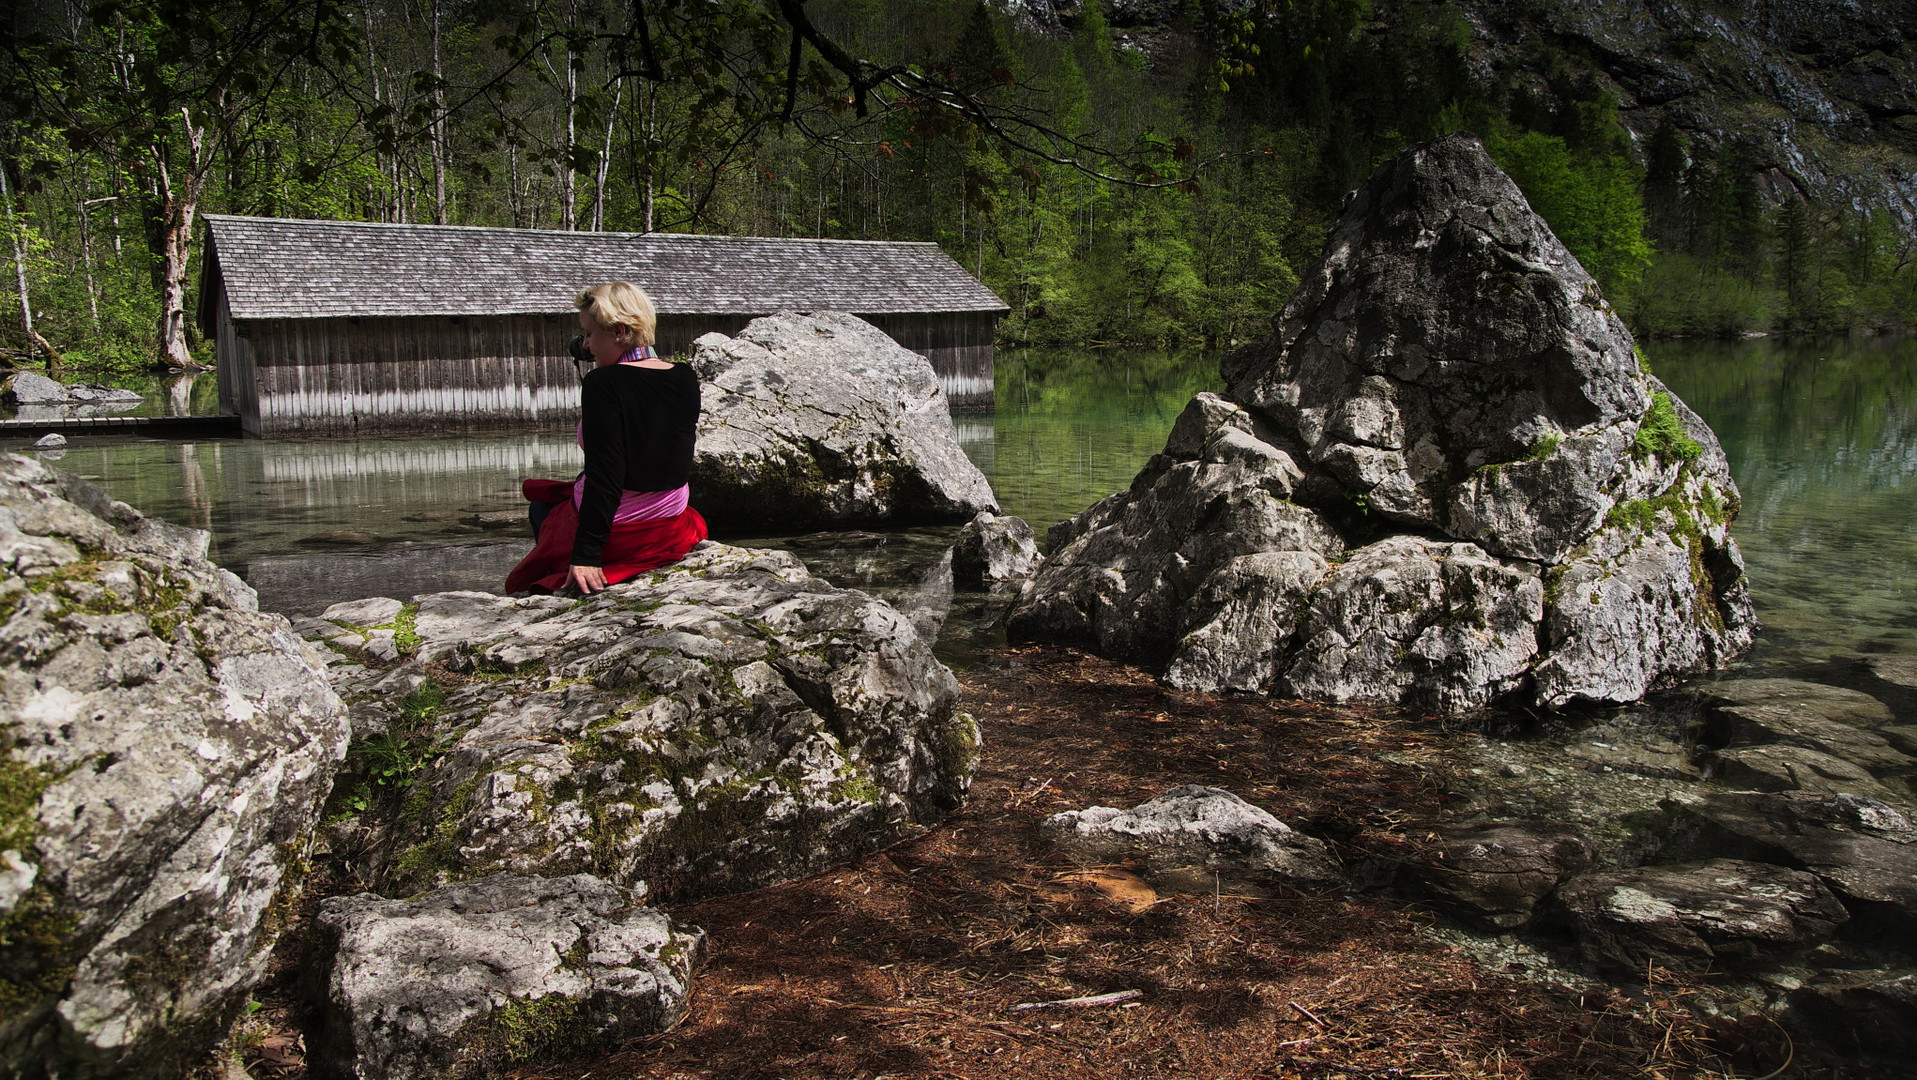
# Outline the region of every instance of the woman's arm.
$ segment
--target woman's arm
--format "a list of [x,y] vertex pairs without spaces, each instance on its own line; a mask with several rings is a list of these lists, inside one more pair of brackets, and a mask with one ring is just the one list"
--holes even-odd
[[582,386],[582,441],[585,458],[585,478],[568,579],[587,593],[605,587],[601,555],[623,492],[627,462],[626,433],[620,398],[606,383],[600,370],[588,374]]

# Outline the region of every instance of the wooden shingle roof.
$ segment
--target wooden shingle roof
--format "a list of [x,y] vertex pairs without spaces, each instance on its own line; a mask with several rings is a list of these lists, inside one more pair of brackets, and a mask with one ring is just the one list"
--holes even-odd
[[578,291],[606,280],[628,279],[647,290],[661,314],[765,314],[782,310],[840,310],[857,313],[1006,311],[1006,304],[933,243],[527,230],[502,228],[275,219],[208,214],[210,268],[216,266],[234,319],[284,319],[362,316],[489,315],[572,312]]

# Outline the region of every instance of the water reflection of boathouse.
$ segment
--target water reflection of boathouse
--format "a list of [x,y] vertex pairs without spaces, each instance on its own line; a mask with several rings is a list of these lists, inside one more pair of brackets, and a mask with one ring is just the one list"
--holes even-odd
[[954,406],[990,404],[994,330],[1007,305],[932,243],[545,231],[495,228],[295,220],[209,215],[199,322],[217,342],[222,410],[239,414],[248,434],[357,434],[533,425],[569,420],[577,405],[577,376],[565,346],[575,331],[573,298],[584,286],[622,277],[646,287],[659,308],[659,345],[665,354],[688,352],[694,339],[709,332],[735,333],[754,317],[782,310],[842,310],[858,314],[931,361]]

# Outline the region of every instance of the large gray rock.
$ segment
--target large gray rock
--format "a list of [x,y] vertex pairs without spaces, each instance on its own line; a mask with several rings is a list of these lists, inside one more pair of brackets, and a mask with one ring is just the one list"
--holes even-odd
[[6,395],[14,405],[40,405],[62,403],[68,399],[67,388],[57,380],[30,372],[18,372],[9,379],[5,388]]
[[1037,547],[1034,531],[1024,519],[1014,516],[1001,516],[988,511],[982,511],[960,529],[952,551],[952,571],[957,580],[969,586],[991,585],[999,583],[1021,582],[1036,573],[1044,560]]
[[642,896],[585,874],[554,879],[501,874],[437,889],[414,900],[391,900],[368,894],[328,899],[314,921],[303,979],[317,1021],[308,1033],[308,1067],[316,1077],[385,1080],[482,1077],[555,1052],[578,1052],[655,1034],[678,1024],[687,1007],[690,981],[705,935],[641,904]]
[[1409,149],[1382,168],[1351,198],[1324,255],[1277,318],[1274,336],[1225,357],[1226,396],[1197,396],[1132,486],[1052,530],[1050,559],[1007,622],[1012,637],[1067,642],[1155,669],[1180,688],[1263,690],[1331,700],[1376,700],[1456,713],[1518,694],[1541,706],[1635,700],[1664,680],[1721,666],[1749,645],[1755,626],[1740,556],[1727,531],[1739,500],[1721,449],[1706,425],[1639,365],[1629,333],[1584,272],[1472,136],[1456,135]]
[[693,503],[713,522],[722,526],[841,527],[879,523],[963,522],[982,510],[998,510],[988,482],[961,450],[944,393],[928,361],[857,317],[839,312],[785,313],[756,319],[732,339],[716,333],[699,338],[692,362],[703,383],[703,409],[692,477]]
[[64,384],[51,378],[30,372],[20,372],[13,375],[0,390],[0,398],[17,407],[19,419],[56,419],[62,417],[100,415],[122,411],[143,401],[142,395],[132,391],[98,384]]
[[1841,903],[1812,874],[1762,863],[1717,858],[1706,862],[1588,873],[1561,886],[1555,899],[1575,932],[1585,957],[1597,965],[1640,974],[1651,964],[1682,971],[1759,967],[1787,959],[1828,940],[1849,917]]
[[7,734],[0,770],[0,1075],[75,1078],[163,1075],[182,1071],[222,1036],[260,978],[283,911],[298,882],[298,858],[347,745],[347,717],[318,660],[281,617],[258,612],[250,589],[205,559],[207,534],[148,519],[85,483],[28,459],[0,456],[0,707]]
[[[411,618],[416,652],[388,671],[344,663],[335,668],[342,692],[359,709],[412,713],[368,724],[401,733],[407,754],[420,763],[406,797],[373,806],[364,825],[380,838],[368,851],[384,893],[395,895],[501,871],[555,877],[587,872],[670,899],[744,889],[797,877],[908,836],[959,805],[978,761],[979,726],[957,707],[958,684],[905,616],[888,604],[812,577],[792,554],[705,543],[684,560],[579,601],[456,593],[421,597]],[[391,689],[397,672],[430,675],[426,662],[479,676],[469,683],[402,700]]]
[[1188,785],[1174,788],[1130,810],[1098,806],[1054,815],[1041,823],[1041,829],[1061,852],[1084,865],[1136,862],[1154,879],[1186,891],[1297,889],[1320,889],[1343,883],[1345,874],[1324,842],[1294,830],[1264,810],[1218,788]]
[[1507,821],[1444,830],[1434,857],[1405,867],[1406,876],[1423,898],[1490,929],[1506,932],[1529,923],[1540,901],[1549,896],[1562,881],[1589,868],[1596,856],[1590,841],[1566,826],[1544,821]]

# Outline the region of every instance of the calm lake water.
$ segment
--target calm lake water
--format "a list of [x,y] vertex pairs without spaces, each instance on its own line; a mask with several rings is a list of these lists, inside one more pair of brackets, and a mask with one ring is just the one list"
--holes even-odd
[[[1748,666],[1754,674],[1796,674],[1839,650],[1917,652],[1917,379],[1917,341],[1839,340],[1722,343],[1660,342],[1645,347],[1653,369],[1721,435],[1745,502],[1734,530],[1747,558],[1764,631]],[[521,476],[572,476],[580,459],[568,432],[489,436],[336,441],[212,441],[191,443],[76,437],[58,465],[95,481],[142,511],[213,532],[213,557],[253,582],[266,606],[294,613],[313,613],[337,599],[495,586],[526,544],[521,527],[472,524],[480,514],[524,509],[516,490]],[[1193,392],[1217,388],[1216,354],[1133,350],[1007,350],[999,355],[996,413],[957,416],[960,441],[991,481],[1006,511],[1043,529],[1130,483]],[[827,578],[899,597],[911,595],[949,541],[952,529],[920,529],[890,534],[882,547],[845,546],[825,538],[727,537],[793,547]],[[207,391],[198,384],[178,397],[200,403]]]

